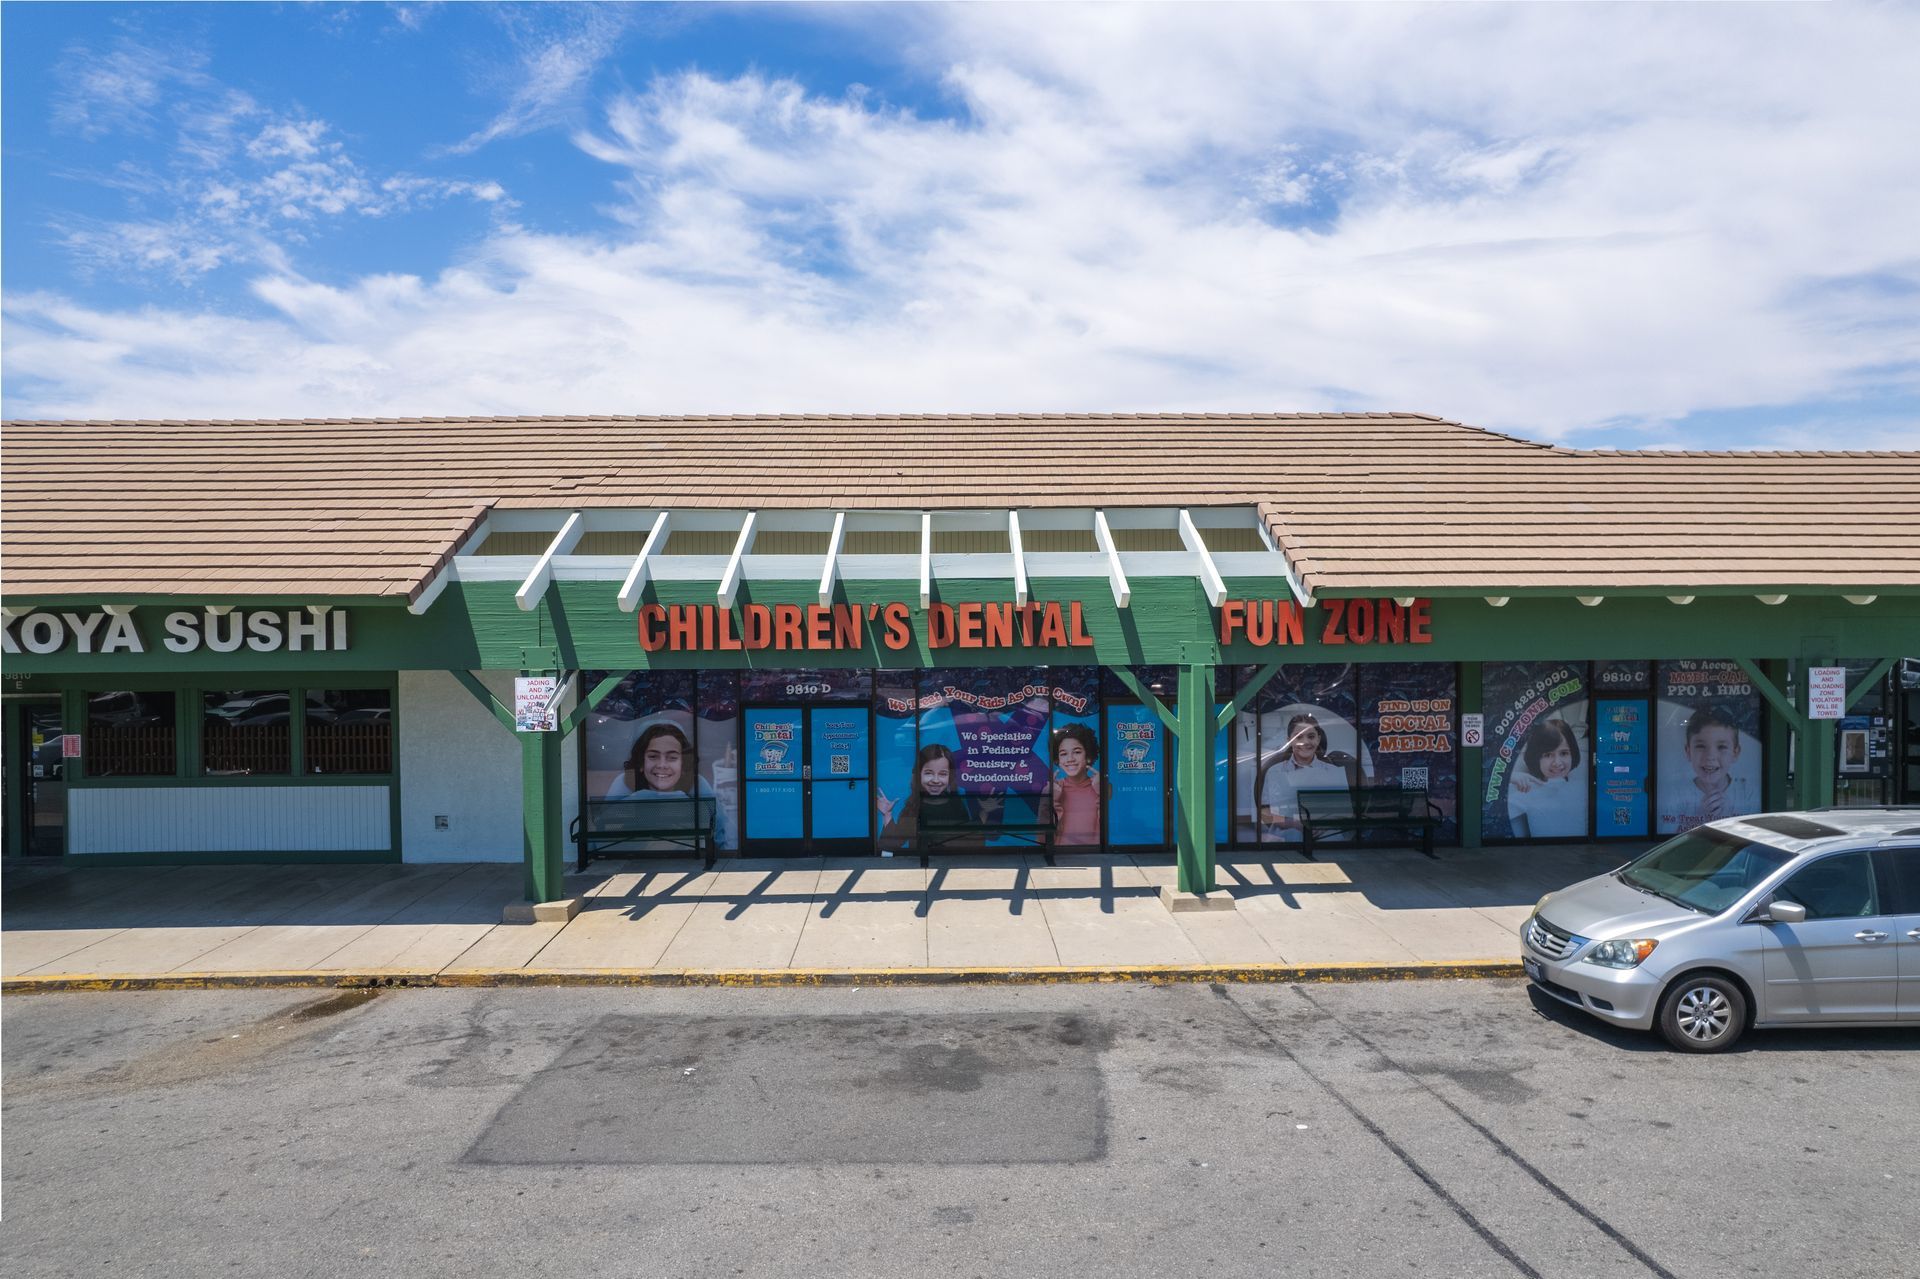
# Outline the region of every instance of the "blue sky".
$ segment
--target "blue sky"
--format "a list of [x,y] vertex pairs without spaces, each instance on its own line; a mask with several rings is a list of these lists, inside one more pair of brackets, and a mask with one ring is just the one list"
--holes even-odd
[[1536,438],[1600,447],[1920,447],[1920,173],[1907,131],[1920,113],[1920,11],[1908,6],[1647,7],[84,5],[4,4],[4,388],[7,416],[303,416],[490,412],[1420,410]]

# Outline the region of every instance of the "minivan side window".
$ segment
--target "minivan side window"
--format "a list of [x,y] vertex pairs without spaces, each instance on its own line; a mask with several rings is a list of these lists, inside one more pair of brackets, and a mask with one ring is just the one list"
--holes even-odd
[[1886,872],[1887,906],[1885,913],[1897,915],[1920,915],[1920,847],[1885,849],[1881,851]]
[[1794,874],[1776,890],[1773,898],[1803,905],[1809,919],[1857,918],[1881,914],[1870,852],[1858,851],[1833,855],[1814,862]]

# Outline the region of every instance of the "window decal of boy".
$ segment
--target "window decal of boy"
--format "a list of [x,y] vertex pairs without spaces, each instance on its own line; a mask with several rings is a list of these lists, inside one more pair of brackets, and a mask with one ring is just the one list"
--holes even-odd
[[1759,803],[1750,778],[1736,776],[1733,770],[1741,755],[1741,731],[1731,713],[1716,704],[1697,708],[1686,723],[1684,735],[1685,753],[1692,772],[1692,790],[1683,794],[1676,817],[1679,832],[1716,820],[1758,811]]

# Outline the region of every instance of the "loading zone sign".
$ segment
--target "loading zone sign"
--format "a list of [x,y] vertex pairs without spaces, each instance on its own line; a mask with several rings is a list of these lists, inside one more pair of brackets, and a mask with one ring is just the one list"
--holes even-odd
[[525,733],[558,731],[557,708],[562,684],[561,679],[553,676],[516,677],[514,691],[514,709],[515,731]]

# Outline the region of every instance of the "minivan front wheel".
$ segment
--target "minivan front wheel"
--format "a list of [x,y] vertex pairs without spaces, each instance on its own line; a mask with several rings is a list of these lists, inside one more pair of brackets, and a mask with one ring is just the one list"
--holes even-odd
[[1664,996],[1658,1021],[1659,1029],[1669,1044],[1682,1051],[1706,1053],[1722,1051],[1732,1046],[1745,1032],[1747,1019],[1747,1003],[1745,995],[1735,983],[1718,975],[1687,976],[1673,985]]

